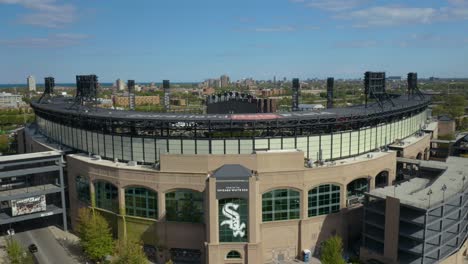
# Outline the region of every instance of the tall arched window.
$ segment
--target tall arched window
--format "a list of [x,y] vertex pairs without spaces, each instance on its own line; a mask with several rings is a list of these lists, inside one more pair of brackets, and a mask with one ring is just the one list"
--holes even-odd
[[278,189],[262,194],[262,218],[264,222],[273,221],[294,219],[298,219],[300,216],[300,196],[299,192],[292,189]]
[[192,222],[199,223],[203,222],[203,194],[204,193],[190,190],[176,190],[176,191],[165,193],[166,203],[166,217],[167,221]]
[[101,181],[95,181],[94,183],[96,196],[95,194],[96,203],[96,207],[111,211],[115,213],[118,213],[118,192],[116,187],[110,183],[109,182]]
[[340,186],[332,184],[324,184],[309,190],[308,195],[308,216],[310,217],[338,212],[340,209]]
[[131,216],[135,216],[149,218],[157,219],[158,215],[158,201],[157,192],[141,187],[130,187],[125,189],[125,198],[126,214]]
[[77,194],[77,198],[81,201],[88,204],[90,203],[90,192],[89,179],[86,177],[78,175],[75,179],[75,186]]

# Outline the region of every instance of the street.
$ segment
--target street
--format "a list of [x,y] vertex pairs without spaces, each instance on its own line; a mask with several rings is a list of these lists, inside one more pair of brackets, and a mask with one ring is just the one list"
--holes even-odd
[[14,235],[14,239],[16,239],[26,250],[30,244],[36,244],[38,251],[33,254],[39,264],[60,264],[71,263],[69,264],[78,263],[73,258],[69,256],[62,246],[61,246],[47,227],[37,229],[28,231],[19,232]]

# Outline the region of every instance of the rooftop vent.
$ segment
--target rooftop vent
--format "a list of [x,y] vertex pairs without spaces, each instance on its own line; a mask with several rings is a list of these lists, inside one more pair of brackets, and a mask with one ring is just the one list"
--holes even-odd
[[135,161],[129,161],[127,164],[127,166],[132,166],[133,167],[137,166],[137,162]]
[[100,155],[93,155],[92,158],[92,160],[101,160],[102,159]]

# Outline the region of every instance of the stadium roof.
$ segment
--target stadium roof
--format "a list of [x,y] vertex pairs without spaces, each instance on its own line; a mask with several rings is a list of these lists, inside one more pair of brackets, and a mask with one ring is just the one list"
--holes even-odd
[[383,110],[377,103],[369,104],[367,108],[363,105],[349,107],[325,109],[309,111],[270,113],[240,114],[205,114],[173,113],[141,112],[136,111],[118,110],[99,108],[80,108],[82,109],[71,108],[72,102],[66,101],[62,98],[58,98],[47,104],[32,103],[33,108],[65,114],[84,115],[91,117],[107,119],[153,120],[176,121],[248,121],[273,120],[332,118],[372,115],[387,112],[402,110],[428,104],[431,99],[427,97],[422,99],[416,96],[410,98],[407,96],[402,96],[392,99],[395,105],[394,106],[388,102],[384,104]]

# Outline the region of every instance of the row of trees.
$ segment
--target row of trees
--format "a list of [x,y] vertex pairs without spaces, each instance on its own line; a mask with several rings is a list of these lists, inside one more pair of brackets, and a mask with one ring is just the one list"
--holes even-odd
[[140,264],[148,262],[141,243],[132,241],[114,241],[109,225],[105,218],[96,211],[86,208],[82,208],[79,212],[79,220],[77,228],[77,232],[80,239],[80,245],[89,259],[93,261],[104,261],[108,256],[115,255],[114,264]]
[[468,100],[467,102],[466,98],[462,95],[450,95],[446,96],[442,96],[434,97],[433,101],[440,103],[433,108],[433,116],[443,115],[447,115],[452,118],[456,119],[464,115]]
[[[115,264],[142,264],[148,262],[141,243],[133,241],[114,241],[111,232],[111,230],[106,220],[102,215],[95,211],[87,208],[82,208],[79,212],[79,221],[77,231],[80,238],[80,244],[88,258],[93,261],[103,261],[108,256],[114,255],[115,257],[112,262]],[[323,264],[346,264],[343,254],[343,243],[341,237],[337,236],[333,236],[324,242],[321,250],[320,259]],[[169,261],[165,264],[172,264],[172,261]],[[15,252],[19,250],[15,248]]]

